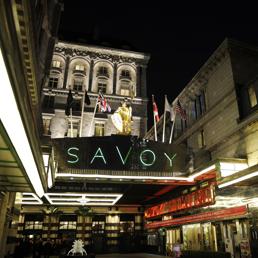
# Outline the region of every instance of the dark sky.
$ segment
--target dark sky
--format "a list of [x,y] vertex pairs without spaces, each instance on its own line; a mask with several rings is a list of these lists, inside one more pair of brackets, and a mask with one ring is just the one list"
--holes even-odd
[[[64,11],[61,19],[59,35],[60,39],[69,40],[83,39],[90,44],[94,38],[101,42],[110,42],[110,47],[118,47],[124,45],[128,45],[133,46],[133,50],[149,53],[151,57],[148,67],[147,74],[147,88],[149,98],[154,93],[161,116],[163,111],[164,95],[167,94],[169,101],[172,101],[190,80],[209,57],[222,42],[227,37],[233,38],[251,44],[258,46],[258,33],[256,15],[251,15],[246,17],[232,12],[227,14],[216,13],[209,16],[189,14],[180,15],[180,13],[172,14],[170,9],[166,6],[162,7],[128,7],[128,2],[120,1],[117,7],[103,6],[99,0],[96,4],[89,4],[89,1],[68,1],[64,0]],[[148,118],[152,122],[152,116]]]

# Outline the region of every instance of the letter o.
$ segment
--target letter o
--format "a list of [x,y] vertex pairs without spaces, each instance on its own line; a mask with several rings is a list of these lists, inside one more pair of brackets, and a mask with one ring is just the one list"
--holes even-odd
[[[142,151],[140,155],[140,160],[143,165],[148,166],[152,166],[154,163],[156,159],[156,156],[154,152],[148,149],[143,151]],[[147,152],[148,152],[152,154],[153,159],[151,163],[145,163],[142,158],[142,155]]]

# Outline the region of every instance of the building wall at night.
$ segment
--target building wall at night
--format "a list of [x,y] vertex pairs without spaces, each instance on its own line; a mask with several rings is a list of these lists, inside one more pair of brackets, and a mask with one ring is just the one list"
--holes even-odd
[[[55,47],[49,78],[43,89],[43,115],[44,131],[46,134],[50,133],[49,127],[51,118],[56,114],[65,117],[65,107],[67,98],[68,90],[71,89],[76,103],[73,109],[73,116],[74,138],[79,134],[83,94],[86,90],[91,102],[90,106],[85,104],[81,137],[95,135],[94,127],[98,126],[103,127],[102,132],[105,136],[118,133],[117,132],[111,121],[110,115],[120,106],[122,101],[126,98],[131,103],[133,116],[132,129],[132,135],[142,136],[146,133],[147,119],[146,77],[146,70],[149,57],[147,54],[110,48],[64,42],[58,42]],[[90,132],[91,121],[99,90],[104,94],[112,110],[111,113],[105,113],[97,112]]]
[[[197,188],[209,181],[215,183],[214,192],[214,204],[205,206],[201,208],[186,208],[184,212],[166,212],[161,216],[154,216],[150,219],[146,217],[146,222],[154,226],[156,221],[162,221],[167,219],[170,221],[156,226],[156,232],[147,227],[150,239],[157,239],[160,234],[158,229],[166,224],[166,242],[169,249],[179,238],[186,250],[199,250],[228,251],[234,257],[240,254],[249,257],[257,251],[256,225],[258,221],[256,199],[257,201],[257,183],[258,145],[257,141],[258,133],[258,107],[257,103],[258,93],[258,48],[230,39],[226,39],[205,63],[198,72],[177,97],[186,112],[186,120],[182,120],[178,112],[176,118],[174,129],[173,140],[174,145],[186,144],[188,151],[189,168],[187,172],[191,175],[202,173],[217,173],[205,178],[205,176],[196,181]],[[166,113],[166,134],[165,141],[169,140],[171,125],[169,113]],[[162,139],[163,116],[157,126],[158,140]],[[247,213],[233,215],[229,209],[245,209]],[[146,139],[154,139],[154,127],[146,135]],[[187,194],[191,193],[191,187],[181,192],[181,196],[184,200]],[[166,203],[162,202],[156,206],[156,213]],[[208,224],[206,219],[207,211],[215,212],[208,219]],[[229,237],[234,231],[236,235],[234,241]],[[222,218],[216,218],[216,212],[223,214]],[[242,205],[249,204],[247,210]],[[190,200],[188,207],[193,204]],[[239,164],[242,168],[236,169]],[[155,218],[155,222],[151,219]]]
[[[187,114],[186,122],[182,120],[177,113],[173,137],[174,144],[186,144],[188,148],[189,154],[194,156],[194,170],[201,166],[206,162],[220,158],[234,158],[247,159],[248,165],[251,166],[257,164],[257,156],[258,146],[254,140],[257,136],[257,105],[251,107],[248,95],[248,89],[252,88],[255,95],[258,92],[257,81],[258,50],[257,49],[232,40],[225,40],[207,61],[179,95],[178,97]],[[166,134],[166,141],[168,141],[171,127],[170,121],[167,121]],[[162,132],[163,116],[158,125],[159,138],[161,138]],[[146,135],[147,138],[154,138],[154,132],[153,127]]]
[[[1,150],[5,151],[0,153],[1,167],[0,208],[1,212],[0,235],[0,257],[4,257],[8,253],[12,253],[16,242],[17,225],[20,210],[20,206],[14,205],[15,196],[15,192],[26,191],[36,191],[39,195],[46,188],[47,182],[43,167],[43,161],[41,148],[40,133],[42,126],[40,99],[42,86],[45,82],[52,56],[54,44],[56,40],[60,17],[63,5],[60,0],[42,1],[1,1],[0,16],[0,28],[1,78],[1,97],[8,99],[9,103],[3,107],[4,102],[1,98],[1,109],[9,116],[14,118],[9,128],[4,115],[2,112],[0,118],[1,121],[0,126]],[[33,162],[37,168],[32,179],[31,172],[27,169],[29,165],[21,156],[19,150],[22,141],[25,147],[25,141],[28,141],[27,156],[32,152],[33,158]],[[20,142],[15,140],[11,131],[10,127],[15,128],[17,135],[21,135]],[[6,164],[10,163],[10,156],[12,159],[12,169],[6,169]],[[22,121],[20,125],[17,117]],[[11,95],[15,101],[12,103]],[[6,78],[2,75],[6,73]],[[25,134],[20,133],[24,130]],[[34,184],[37,180],[38,185]]]

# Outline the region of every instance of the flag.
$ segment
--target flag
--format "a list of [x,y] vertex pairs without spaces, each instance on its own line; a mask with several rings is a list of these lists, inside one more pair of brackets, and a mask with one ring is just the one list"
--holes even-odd
[[158,122],[160,120],[158,112],[158,109],[154,99],[154,96],[153,99],[153,114],[156,122]]
[[67,97],[67,101],[65,111],[65,113],[68,117],[70,114],[70,109],[72,108],[74,100],[73,101],[73,96],[71,91],[70,89]]
[[173,107],[170,105],[167,99],[167,96],[165,96],[165,111],[163,112],[169,112],[170,114],[170,118],[171,122],[175,120],[175,115]]
[[88,106],[89,104],[90,106],[91,102],[86,90],[85,91],[85,102]]
[[111,108],[109,104],[107,102],[106,98],[104,96],[100,91],[98,97],[98,102],[99,112],[111,112]]
[[175,112],[179,114],[182,120],[186,120],[186,112],[182,107],[179,100],[177,100],[175,108]]

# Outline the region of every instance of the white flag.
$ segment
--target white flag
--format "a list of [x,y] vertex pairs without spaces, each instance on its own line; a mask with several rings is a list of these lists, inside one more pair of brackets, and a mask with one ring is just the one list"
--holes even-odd
[[174,107],[170,105],[168,101],[166,95],[165,98],[165,112],[169,112],[170,114],[170,120],[173,121],[175,120],[175,113],[173,108]]

